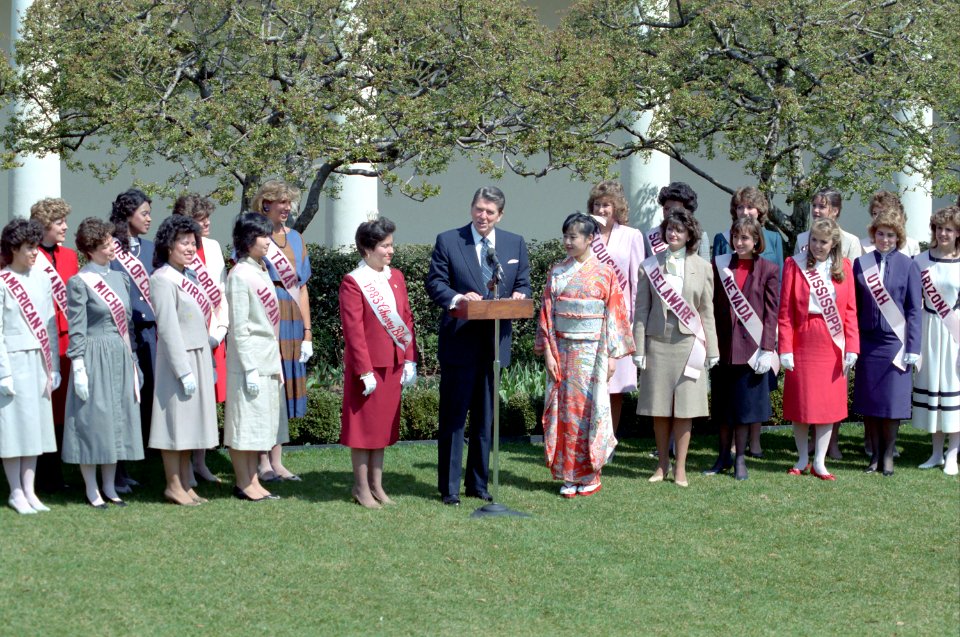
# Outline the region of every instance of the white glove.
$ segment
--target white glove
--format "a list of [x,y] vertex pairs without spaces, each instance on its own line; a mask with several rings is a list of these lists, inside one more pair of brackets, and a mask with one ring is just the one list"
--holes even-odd
[[60,386],[62,382],[62,378],[60,372],[52,372],[52,379],[51,383],[53,391],[56,391]]
[[902,358],[902,364],[906,367],[912,366],[916,366],[920,359],[920,355],[918,354],[907,353],[905,352]]
[[763,349],[758,357],[754,369],[755,373],[759,375],[763,375],[767,373],[772,369],[773,363],[773,352],[764,350]]
[[716,366],[719,362],[719,357],[709,357],[706,361],[706,369],[709,370]]
[[793,371],[795,366],[793,353],[786,353],[780,355],[780,363],[782,368],[788,371]]
[[300,350],[299,363],[305,363],[312,357],[314,352],[312,342],[310,341],[302,341]]
[[411,386],[415,383],[417,375],[417,363],[410,361],[405,361],[401,379],[401,387],[407,387]]
[[12,397],[16,395],[14,388],[13,378],[11,374],[0,379],[0,396],[7,396]]
[[260,376],[258,370],[254,368],[245,373],[245,384],[247,392],[252,398],[256,398],[259,394],[260,390],[259,381],[260,383]]
[[634,365],[640,370],[646,370],[646,357],[643,355],[634,355],[632,358]]
[[80,400],[85,401],[89,398],[89,384],[84,362],[82,358],[72,359],[72,375],[75,394]]
[[360,377],[363,383],[365,388],[363,392],[363,396],[368,396],[373,393],[377,386],[376,380],[372,372],[370,373],[364,374]]
[[189,397],[195,394],[197,389],[197,384],[195,376],[190,372],[180,378],[180,381],[183,389],[186,396]]
[[858,354],[849,352],[844,355],[843,369],[843,373],[846,374],[854,367],[858,358]]

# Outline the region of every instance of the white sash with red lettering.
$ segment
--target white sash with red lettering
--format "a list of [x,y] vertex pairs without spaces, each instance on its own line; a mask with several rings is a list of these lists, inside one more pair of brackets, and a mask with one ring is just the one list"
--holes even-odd
[[212,307],[209,299],[205,293],[193,282],[183,274],[168,264],[156,270],[154,274],[162,277],[172,282],[179,288],[186,292],[190,298],[194,300],[203,314],[205,319],[205,324],[209,327],[212,316]]
[[838,307],[834,298],[832,298],[824,280],[816,268],[806,270],[807,254],[800,254],[792,257],[806,280],[815,299],[820,308],[825,322],[834,344],[842,357],[845,353],[845,338],[843,326]]
[[866,254],[874,251],[876,248],[872,241],[869,237],[864,237],[860,239],[862,249],[864,254]]
[[950,307],[934,284],[930,270],[933,263],[928,251],[914,257],[921,271],[921,286],[926,303],[931,306],[943,322],[954,341],[960,344],[960,313]]
[[616,261],[608,251],[599,234],[595,235],[591,243],[591,248],[594,255],[600,263],[606,264],[612,267],[617,276],[618,282],[622,290],[626,290],[628,285],[627,278],[621,270]]
[[[879,265],[873,255],[867,254],[858,258],[870,294],[884,318],[900,341],[901,345],[892,362],[900,370],[905,371],[906,367],[902,360],[904,354],[906,321],[904,316],[886,289],[881,278]],[[918,360],[917,369],[921,366]]]
[[66,313],[67,297],[67,292],[65,283],[48,258],[42,249],[38,249],[36,266],[40,268],[42,272],[49,277],[51,284],[53,299],[58,309],[62,312]]
[[683,375],[694,380],[698,379],[705,367],[706,351],[706,337],[699,314],[673,286],[668,280],[656,257],[652,256],[646,259],[642,265],[650,281],[651,285],[667,308],[671,310],[677,317],[680,323],[693,333],[695,337],[693,347],[686,363]]
[[290,295],[294,301],[299,302],[300,296],[299,279],[294,266],[279,247],[271,240],[266,258],[277,272],[281,280],[282,285]]
[[153,310],[152,304],[150,300],[150,295],[149,274],[143,264],[137,257],[130,253],[123,250],[121,242],[114,238],[115,254],[116,261],[119,262],[139,290],[143,298],[149,307]]
[[217,281],[213,277],[198,253],[192,262],[188,266],[197,274],[197,284],[208,300],[211,308],[215,308],[219,307],[223,296]]
[[78,273],[78,277],[82,280],[98,299],[102,301],[108,308],[132,363],[134,375],[134,393],[136,401],[140,403],[139,377],[137,367],[133,361],[133,357],[126,314],[126,308],[121,299],[107,283],[102,276],[94,272],[87,271]]
[[46,378],[45,395],[49,398],[52,394],[52,382],[53,364],[50,337],[43,320],[28,292],[12,270],[7,269],[0,272],[0,282],[5,286],[19,306],[23,319],[39,342],[47,379]]
[[[735,277],[729,267],[732,257],[731,253],[715,256],[715,261],[723,288],[738,320],[746,329],[752,340],[758,345],[757,350],[749,357],[748,364],[754,368],[760,355],[761,351],[759,346],[762,340],[763,324],[754,308],[737,285]],[[773,356],[772,369],[775,375],[779,373],[780,366],[778,356]]]
[[361,261],[356,269],[348,274],[357,282],[364,298],[373,311],[378,320],[398,347],[403,351],[409,346],[413,339],[412,333],[399,314],[396,299],[389,282],[391,272],[388,266],[382,274],[377,272]]
[[248,263],[240,262],[231,270],[230,274],[240,277],[255,294],[262,304],[272,325],[275,336],[279,339],[280,311],[275,286],[258,274],[256,268]]
[[660,253],[667,249],[667,245],[662,238],[659,226],[655,226],[646,232],[646,236],[651,247],[653,254],[655,255]]

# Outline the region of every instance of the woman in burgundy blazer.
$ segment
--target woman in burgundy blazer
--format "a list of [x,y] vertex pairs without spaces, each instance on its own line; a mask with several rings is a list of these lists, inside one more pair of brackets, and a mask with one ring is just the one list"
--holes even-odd
[[[341,417],[342,428],[340,443],[351,448],[354,482],[352,494],[355,501],[366,508],[377,508],[392,501],[382,487],[384,448],[395,443],[399,436],[401,387],[414,384],[416,376],[416,346],[413,321],[403,274],[389,267],[393,254],[393,233],[396,227],[390,220],[381,217],[360,225],[356,234],[356,245],[363,259],[356,269],[344,277],[339,290],[339,301],[344,340],[344,396]],[[378,314],[371,308],[371,301],[378,306]],[[387,323],[391,326],[394,336],[387,330]],[[396,312],[387,315],[388,306]],[[381,321],[380,310],[385,318]]]
[[[859,352],[859,338],[854,279],[850,262],[841,255],[841,236],[839,227],[833,219],[820,218],[814,221],[809,236],[809,250],[785,260],[778,322],[779,332],[778,346],[785,374],[783,418],[792,421],[800,461],[788,471],[792,475],[802,475],[811,469],[807,436],[810,424],[815,425],[816,455],[813,467],[814,475],[825,480],[836,479],[826,471],[824,462],[833,424],[847,418],[847,375],[856,362]],[[826,317],[818,312],[811,312],[811,306],[816,304],[803,271],[817,270],[824,283],[824,291],[835,300],[838,317]],[[834,343],[825,319],[841,322],[844,341],[843,354]]]
[[[714,310],[720,358],[718,366],[711,371],[712,417],[720,425],[719,455],[713,467],[703,473],[709,475],[726,472],[732,464],[730,454],[731,425],[735,427],[736,466],[735,477],[739,480],[747,479],[745,452],[751,426],[769,420],[771,416],[770,392],[776,385],[776,376],[771,370],[775,356],[777,336],[777,313],[779,302],[779,266],[759,256],[765,249],[764,233],[758,221],[750,217],[741,217],[733,222],[729,234],[734,252],[731,256],[717,255],[714,260]],[[754,340],[731,306],[725,282],[740,291],[748,303],[750,312],[759,319],[762,331],[758,342]]]

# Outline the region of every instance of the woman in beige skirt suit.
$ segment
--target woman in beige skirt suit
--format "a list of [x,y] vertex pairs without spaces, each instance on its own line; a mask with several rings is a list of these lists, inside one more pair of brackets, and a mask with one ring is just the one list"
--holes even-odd
[[[696,254],[702,233],[698,221],[684,209],[675,206],[667,211],[659,230],[669,249],[648,259],[640,268],[635,308],[634,337],[637,349],[633,359],[640,371],[637,414],[652,417],[660,463],[650,482],[661,482],[670,472],[669,443],[672,434],[674,438],[676,460],[675,481],[678,486],[688,487],[685,465],[693,418],[708,415],[708,369],[717,363],[719,358],[712,303],[714,282],[711,265]],[[678,320],[677,312],[689,316],[691,308],[702,326],[702,339],[695,349],[698,338],[690,328]],[[674,291],[679,292],[687,304],[674,303],[670,308],[663,301],[657,289],[669,296]],[[655,280],[646,271],[650,268]]]
[[149,447],[161,450],[167,484],[163,495],[172,503],[189,506],[205,502],[190,486],[191,450],[216,447],[218,440],[214,378],[208,331],[209,319],[200,299],[204,298],[196,284],[195,273],[186,265],[193,261],[200,241],[200,228],[194,220],[181,216],[172,216],[164,220],[157,232],[153,262],[155,270],[150,279],[152,301],[157,319],[158,347],[154,374],[155,386]]

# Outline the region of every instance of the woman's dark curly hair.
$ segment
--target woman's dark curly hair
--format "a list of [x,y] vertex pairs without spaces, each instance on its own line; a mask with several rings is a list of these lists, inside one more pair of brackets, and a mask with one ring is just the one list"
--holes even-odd
[[667,230],[670,226],[683,228],[687,231],[688,237],[686,244],[686,251],[688,255],[696,253],[700,243],[702,234],[702,230],[698,221],[690,211],[678,205],[673,205],[665,211],[664,218],[660,225],[661,238],[666,242]]
[[89,259],[90,255],[103,244],[106,239],[112,235],[115,229],[114,224],[96,217],[88,217],[81,221],[77,229],[75,237],[75,242],[77,249]]
[[663,206],[666,201],[671,200],[679,202],[691,213],[695,213],[698,206],[697,194],[689,185],[684,182],[672,182],[659,191],[657,200],[659,205]]
[[376,248],[377,245],[391,235],[396,231],[396,226],[392,221],[385,217],[377,217],[379,218],[361,223],[355,234],[355,243],[358,251],[362,257]]
[[238,215],[235,220],[232,233],[233,245],[238,261],[248,256],[250,249],[259,237],[271,237],[273,228],[272,223],[262,214],[254,212],[246,212]]
[[117,196],[113,203],[109,219],[114,225],[114,237],[119,240],[121,248],[124,252],[129,251],[129,230],[127,221],[143,203],[152,203],[151,199],[141,190],[132,188]]
[[155,250],[153,258],[153,265],[155,269],[167,264],[171,250],[180,236],[190,234],[194,235],[198,248],[201,244],[201,231],[198,223],[191,218],[173,214],[162,222],[155,238]]
[[44,227],[39,221],[32,219],[17,218],[12,220],[5,226],[0,234],[0,258],[4,267],[13,262],[13,252],[17,250],[24,244],[38,246],[44,236]]

